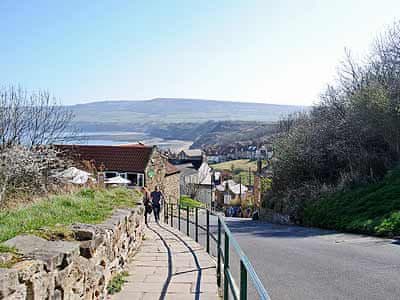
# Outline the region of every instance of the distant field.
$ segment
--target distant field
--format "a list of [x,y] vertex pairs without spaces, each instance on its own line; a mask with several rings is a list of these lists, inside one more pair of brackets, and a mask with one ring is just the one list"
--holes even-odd
[[229,171],[233,169],[237,169],[244,170],[248,171],[250,167],[252,171],[256,171],[257,166],[256,165],[256,161],[252,161],[245,159],[242,159],[238,160],[234,160],[211,165],[214,169],[222,171],[222,170],[226,170]]
[[[211,165],[211,167],[218,171],[228,171],[233,172],[233,179],[238,183],[241,179],[242,184],[246,185],[253,184],[254,180],[252,172],[256,171],[257,168],[256,161],[251,161],[247,159],[242,159],[238,160],[234,160]],[[250,177],[249,179],[249,167],[251,171]]]

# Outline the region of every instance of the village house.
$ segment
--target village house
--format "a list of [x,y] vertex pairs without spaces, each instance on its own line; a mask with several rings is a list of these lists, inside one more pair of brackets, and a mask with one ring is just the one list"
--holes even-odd
[[182,150],[182,151],[178,153],[176,158],[178,163],[192,163],[195,168],[199,168],[201,165],[203,161],[204,157],[202,150],[198,149],[193,149],[189,150]]
[[191,197],[203,203],[208,207],[212,207],[215,200],[215,184],[219,182],[220,172],[216,172],[210,168],[206,162],[203,162],[200,168],[197,170],[190,164],[178,165],[177,167],[181,172],[180,182],[180,186],[181,196],[186,195]]
[[168,162],[167,158],[163,156],[155,146],[149,146],[141,144],[128,144],[117,146],[89,145],[58,145],[56,147],[63,151],[64,155],[67,155],[74,160],[79,167],[83,168],[92,173],[100,173],[104,174],[105,179],[120,176],[130,181],[127,187],[134,188],[145,187],[151,191],[157,186],[163,191],[168,201],[176,204],[180,196],[179,184],[180,176],[179,170],[174,166]]
[[232,205],[240,205],[242,201],[246,199],[248,188],[244,185],[237,183],[231,179],[229,179],[216,186],[216,201],[218,206],[221,207]]

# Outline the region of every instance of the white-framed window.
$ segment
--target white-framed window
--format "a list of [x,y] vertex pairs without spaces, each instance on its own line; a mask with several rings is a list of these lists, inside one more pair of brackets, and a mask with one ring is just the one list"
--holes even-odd
[[131,184],[128,185],[132,186],[138,186],[143,187],[144,185],[144,174],[141,173],[127,172],[125,174],[126,177],[123,177],[131,181]]
[[231,200],[231,194],[226,192],[225,194],[224,192],[224,204],[229,204]]
[[120,176],[123,178],[130,180],[132,182],[127,186],[138,186],[143,187],[144,185],[144,174],[140,173],[130,172],[125,172],[109,171],[105,171],[105,178],[111,178],[116,176]]

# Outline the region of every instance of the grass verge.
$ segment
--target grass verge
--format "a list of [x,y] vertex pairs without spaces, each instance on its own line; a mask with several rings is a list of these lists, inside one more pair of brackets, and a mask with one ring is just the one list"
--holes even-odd
[[125,188],[117,188],[113,189],[104,189],[100,190],[84,189],[76,193],[65,195],[52,196],[36,203],[19,209],[2,211],[0,213],[0,243],[5,241],[20,234],[27,233],[36,234],[45,238],[52,239],[60,235],[68,235],[67,226],[76,222],[93,224],[102,222],[112,214],[113,209],[124,207],[134,207],[136,202],[140,199],[139,193]]
[[187,207],[191,208],[200,207],[204,207],[204,204],[201,202],[193,199],[187,196],[181,196],[179,203],[182,208],[186,208]]
[[400,169],[395,169],[388,173],[386,177],[379,183],[371,184],[354,188],[348,191],[333,194],[326,197],[317,202],[310,204],[305,208],[304,217],[304,221],[305,225],[358,233],[363,233],[380,236],[385,236],[392,237],[400,235]]

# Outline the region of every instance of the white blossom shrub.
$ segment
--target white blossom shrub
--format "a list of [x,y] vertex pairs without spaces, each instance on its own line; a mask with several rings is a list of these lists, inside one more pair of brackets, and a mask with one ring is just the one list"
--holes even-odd
[[54,182],[51,175],[63,168],[65,164],[63,160],[59,158],[57,151],[49,147],[37,147],[32,149],[22,146],[12,146],[0,150],[0,207],[5,201],[8,195],[18,195],[19,193],[30,194],[32,195],[47,192]]

